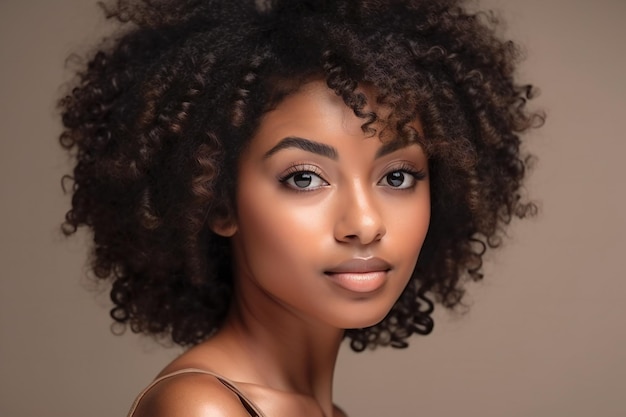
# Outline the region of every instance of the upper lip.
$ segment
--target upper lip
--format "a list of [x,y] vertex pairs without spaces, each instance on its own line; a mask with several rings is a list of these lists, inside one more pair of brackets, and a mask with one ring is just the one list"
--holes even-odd
[[333,274],[334,273],[362,273],[384,271],[391,269],[391,265],[383,259],[374,257],[370,258],[355,258],[347,260],[325,271],[325,273]]

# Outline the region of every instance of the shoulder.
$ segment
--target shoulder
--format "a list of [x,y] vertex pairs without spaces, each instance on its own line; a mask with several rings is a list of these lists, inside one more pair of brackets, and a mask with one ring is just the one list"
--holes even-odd
[[131,417],[250,417],[236,394],[221,383],[215,376],[199,373],[185,373],[167,378],[157,383],[148,390],[140,401]]

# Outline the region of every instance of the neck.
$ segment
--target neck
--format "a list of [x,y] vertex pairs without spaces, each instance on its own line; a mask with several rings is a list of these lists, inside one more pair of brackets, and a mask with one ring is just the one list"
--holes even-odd
[[[259,384],[276,390],[303,395],[314,399],[326,415],[332,415],[332,384],[335,364],[344,330],[303,318],[287,306],[277,302],[263,302],[263,297],[250,297],[239,293],[223,327],[210,341],[215,346],[220,346],[232,358],[236,358],[237,368],[231,372],[234,378]],[[250,303],[245,300],[255,300]]]
[[331,385],[335,364],[343,334],[343,330],[306,320],[291,311],[283,309],[278,314],[266,308],[242,303],[234,307],[218,337],[227,337],[242,347],[243,353],[255,364],[251,369],[258,369],[262,373],[264,382],[270,387],[282,390],[298,392],[304,394],[313,394],[317,384]]

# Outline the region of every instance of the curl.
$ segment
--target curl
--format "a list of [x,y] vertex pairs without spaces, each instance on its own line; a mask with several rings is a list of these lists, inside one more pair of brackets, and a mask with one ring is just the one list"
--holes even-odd
[[[91,266],[96,278],[111,282],[112,315],[117,331],[127,326],[133,331],[168,337],[180,345],[193,345],[210,336],[220,326],[229,308],[233,289],[231,257],[228,241],[210,231],[211,223],[233,218],[237,159],[266,112],[311,80],[323,80],[363,122],[362,131],[385,140],[418,142],[428,153],[432,211],[430,228],[411,281],[384,321],[374,326],[345,332],[356,352],[376,346],[405,347],[412,334],[428,334],[433,329],[432,312],[436,301],[451,309],[461,303],[466,281],[482,279],[483,256],[502,244],[507,226],[514,218],[536,215],[537,206],[523,197],[523,187],[532,159],[522,151],[521,135],[543,123],[545,115],[527,108],[537,91],[531,84],[518,82],[514,73],[522,54],[517,45],[496,35],[498,22],[494,15],[466,12],[461,1],[370,1],[267,1],[257,8],[253,0],[239,2],[184,0],[177,1],[119,0],[103,6],[107,16],[123,25],[117,37],[98,46],[59,102],[64,129],[58,142],[75,160],[73,172],[64,178],[63,185],[73,198],[61,229],[69,236],[84,225],[93,231]],[[423,135],[410,126],[418,118],[423,128]],[[368,109],[384,107],[384,116]]]

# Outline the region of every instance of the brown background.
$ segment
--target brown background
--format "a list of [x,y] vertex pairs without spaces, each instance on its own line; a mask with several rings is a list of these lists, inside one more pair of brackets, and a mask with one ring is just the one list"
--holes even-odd
[[[529,139],[529,146],[540,158],[528,189],[541,203],[541,216],[535,220],[516,223],[505,249],[487,263],[487,281],[470,287],[471,312],[461,317],[438,311],[436,331],[430,337],[414,339],[411,348],[403,351],[377,351],[356,355],[343,350],[337,372],[336,399],[353,417],[406,416],[555,417],[626,416],[626,305],[624,157],[626,153],[624,122],[626,118],[626,1],[619,0],[486,1],[482,3],[500,9],[508,22],[508,34],[526,45],[530,55],[522,70],[524,77],[540,86],[543,93],[537,103],[549,111],[548,124]],[[107,293],[86,291],[93,286],[85,277],[85,236],[67,241],[60,237],[57,226],[69,202],[60,190],[60,177],[67,169],[67,161],[55,141],[60,129],[54,110],[54,98],[64,77],[63,62],[69,51],[80,51],[107,29],[91,0],[0,0],[0,223],[0,416],[96,417],[123,416],[136,393],[178,350],[163,348],[137,336],[113,337],[109,331]]]

